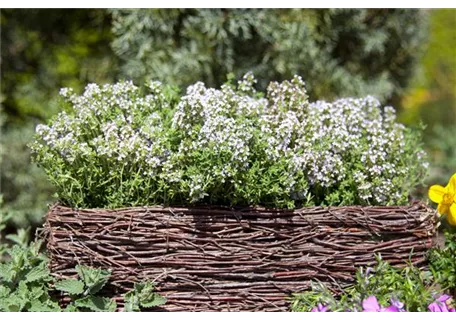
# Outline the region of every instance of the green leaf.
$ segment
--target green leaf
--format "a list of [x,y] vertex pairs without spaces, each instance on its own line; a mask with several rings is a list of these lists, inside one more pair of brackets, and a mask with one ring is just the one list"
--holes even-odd
[[21,246],[26,246],[29,241],[29,234],[30,230],[29,228],[25,229],[22,228],[17,231],[17,234],[9,234],[4,238],[8,239]]
[[0,286],[0,298],[7,297],[10,293],[10,289],[8,287],[1,285]]
[[167,299],[155,292],[155,288],[152,282],[143,282],[134,284],[134,289],[125,294],[124,296],[126,311],[139,311],[139,306],[146,308],[149,308],[165,304]]
[[27,274],[25,278],[26,283],[27,282],[33,282],[39,280],[48,280],[49,278],[49,271],[45,263],[41,263],[41,264],[31,269]]
[[44,288],[44,284],[40,284],[36,285],[28,286],[28,298],[33,301],[33,300],[37,300],[41,298],[42,297],[46,297],[47,290]]
[[79,276],[87,287],[86,294],[94,294],[101,290],[108,280],[111,274],[111,270],[105,270],[97,269],[80,265],[75,268]]
[[151,295],[145,300],[140,301],[140,305],[143,307],[148,308],[162,305],[166,303],[167,301],[166,297],[162,296],[157,293],[155,293]]
[[124,308],[124,312],[139,312],[140,310],[139,306],[138,305],[137,301],[131,300],[127,301],[126,299],[125,301]]
[[2,311],[11,312],[15,312],[22,311],[22,310],[24,306],[24,301],[19,296],[15,295],[11,295],[10,297],[3,299],[0,302],[0,310]]
[[6,264],[0,264],[0,279],[4,280],[6,282],[11,282],[14,276],[14,272],[11,270],[10,265],[5,263]]
[[76,312],[80,311],[72,304],[70,304],[62,311],[67,312]]
[[7,309],[6,299],[0,299],[0,312],[5,312],[9,311]]
[[55,284],[55,288],[58,290],[63,291],[71,295],[78,295],[83,293],[84,291],[84,284],[82,281],[74,279],[67,279],[59,281]]
[[116,309],[117,305],[115,301],[109,298],[93,296],[91,295],[83,298],[79,299],[74,302],[74,305],[79,308],[84,308],[92,311],[103,312],[114,312]]
[[29,291],[29,289],[25,281],[23,279],[22,282],[21,280],[17,286],[17,289],[15,293],[16,294],[21,298],[24,303],[26,303],[28,299]]
[[61,311],[61,310],[57,303],[52,301],[48,301],[42,302],[38,300],[35,300],[31,302],[31,304],[30,309],[27,311],[34,312],[57,312]]

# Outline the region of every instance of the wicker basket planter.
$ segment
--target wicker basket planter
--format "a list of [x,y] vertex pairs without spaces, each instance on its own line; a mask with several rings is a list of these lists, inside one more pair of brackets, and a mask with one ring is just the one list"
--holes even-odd
[[79,263],[113,270],[111,280],[105,290],[121,304],[122,295],[135,282],[148,279],[155,282],[160,293],[168,298],[168,302],[161,310],[178,311],[288,311],[290,294],[309,289],[310,281],[317,279],[334,286],[350,283],[357,267],[375,264],[375,254],[381,254],[384,259],[395,265],[400,265],[409,260],[418,266],[425,261],[427,249],[433,246],[433,239],[436,229],[436,218],[433,210],[421,203],[414,203],[408,206],[388,207],[316,207],[293,210],[276,210],[261,208],[236,209],[221,207],[141,207],[112,210],[99,209],[77,210],[57,205],[52,206],[48,212],[45,227],[52,274],[58,278],[75,276],[74,266]]

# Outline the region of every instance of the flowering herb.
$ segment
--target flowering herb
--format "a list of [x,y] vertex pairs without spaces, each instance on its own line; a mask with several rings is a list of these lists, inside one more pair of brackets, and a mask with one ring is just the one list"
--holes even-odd
[[82,95],[77,95],[70,89],[62,89],[61,94],[69,111],[60,113],[49,125],[39,125],[36,130],[36,140],[31,146],[35,161],[44,169],[57,190],[62,203],[78,207],[115,207],[139,205],[204,203],[234,205],[260,205],[278,207],[290,207],[316,205],[393,205],[406,203],[410,190],[424,178],[427,165],[416,134],[395,121],[394,108],[382,106],[374,97],[341,99],[331,103],[323,101],[309,102],[303,79],[296,76],[291,81],[271,82],[265,94],[254,89],[255,79],[250,72],[236,85],[228,82],[219,89],[207,88],[200,82],[188,87],[185,95],[179,98],[174,90],[155,81],[148,85],[150,94],[145,95],[130,82],[101,86],[90,84]]

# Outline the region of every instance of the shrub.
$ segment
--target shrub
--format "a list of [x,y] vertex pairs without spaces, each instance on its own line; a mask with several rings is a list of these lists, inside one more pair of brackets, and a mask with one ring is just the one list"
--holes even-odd
[[122,62],[122,71],[125,76],[138,82],[150,78],[168,83],[186,86],[200,80],[213,87],[221,85],[225,80],[224,75],[231,72],[239,77],[251,70],[258,76],[260,88],[266,89],[269,79],[281,81],[298,74],[312,81],[309,85],[313,99],[334,99],[339,97],[372,95],[383,101],[397,98],[407,86],[425,45],[427,26],[427,14],[424,10],[396,9],[284,9],[167,9],[133,10],[112,10],[112,31],[114,35],[112,48]]
[[394,108],[382,107],[374,97],[341,99],[332,103],[321,101],[310,103],[302,78],[295,76],[291,81],[271,82],[265,94],[254,90],[255,77],[249,73],[236,85],[228,82],[219,89],[206,88],[201,81],[189,87],[185,95],[179,99],[176,95],[176,90],[153,81],[149,86],[150,94],[144,96],[130,81],[101,87],[91,83],[80,97],[68,89],[62,89],[62,94],[71,111],[60,113],[49,125],[38,125],[36,140],[32,147],[35,161],[43,167],[64,203],[80,207],[111,207],[152,204],[170,204],[201,203],[287,207],[306,205],[395,204],[405,203],[410,190],[422,180],[426,166],[418,135],[395,122]]
[[94,9],[29,9],[25,10],[17,9],[5,9],[0,12],[2,29],[1,38],[2,45],[1,56],[1,63],[2,80],[1,93],[4,99],[2,103],[4,110],[9,117],[9,122],[22,124],[28,121],[37,119],[44,120],[59,112],[58,97],[55,90],[55,86],[70,86],[82,89],[87,82],[112,81],[115,77],[117,68],[116,63],[116,58],[109,47],[112,36],[110,32],[111,19],[109,14],[106,10]]

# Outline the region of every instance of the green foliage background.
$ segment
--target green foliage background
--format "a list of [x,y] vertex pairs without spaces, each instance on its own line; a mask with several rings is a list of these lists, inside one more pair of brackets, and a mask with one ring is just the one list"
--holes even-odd
[[428,127],[425,136],[431,163],[430,173],[427,184],[445,184],[451,175],[456,172],[456,47],[456,9],[443,9],[441,10],[430,10],[430,27],[429,32],[430,36],[425,48],[425,53],[420,62],[419,68],[413,79],[412,84],[403,98],[401,104],[403,106],[400,118],[404,123],[411,125],[420,121]]
[[36,125],[44,121],[59,111],[59,102],[58,91],[60,87],[70,86],[78,90],[83,88],[87,82],[112,82],[117,74],[117,60],[110,50],[111,35],[110,28],[110,16],[105,10],[23,9],[2,9],[0,13],[1,22],[1,100],[2,106],[0,110],[1,126],[0,146],[1,162],[0,186],[4,199],[2,211],[11,213],[10,225],[14,227],[24,227],[30,224],[35,226],[41,224],[48,203],[53,201],[52,195],[53,190],[42,170],[30,163],[30,152],[26,144],[31,141]]
[[306,82],[311,99],[332,99],[337,97],[373,95],[384,101],[397,101],[407,86],[423,48],[427,32],[427,14],[422,10],[334,9],[321,10],[309,9],[283,9],[279,10],[261,9],[183,9],[163,10],[152,9],[148,10],[113,10],[113,49],[122,62],[122,70],[125,75],[137,81],[146,78],[158,79],[164,82],[185,85],[201,80],[211,87],[218,86],[224,82],[226,73],[234,73],[238,79],[248,71],[253,71],[262,89],[272,80],[280,81],[291,78],[296,74],[301,75]]

